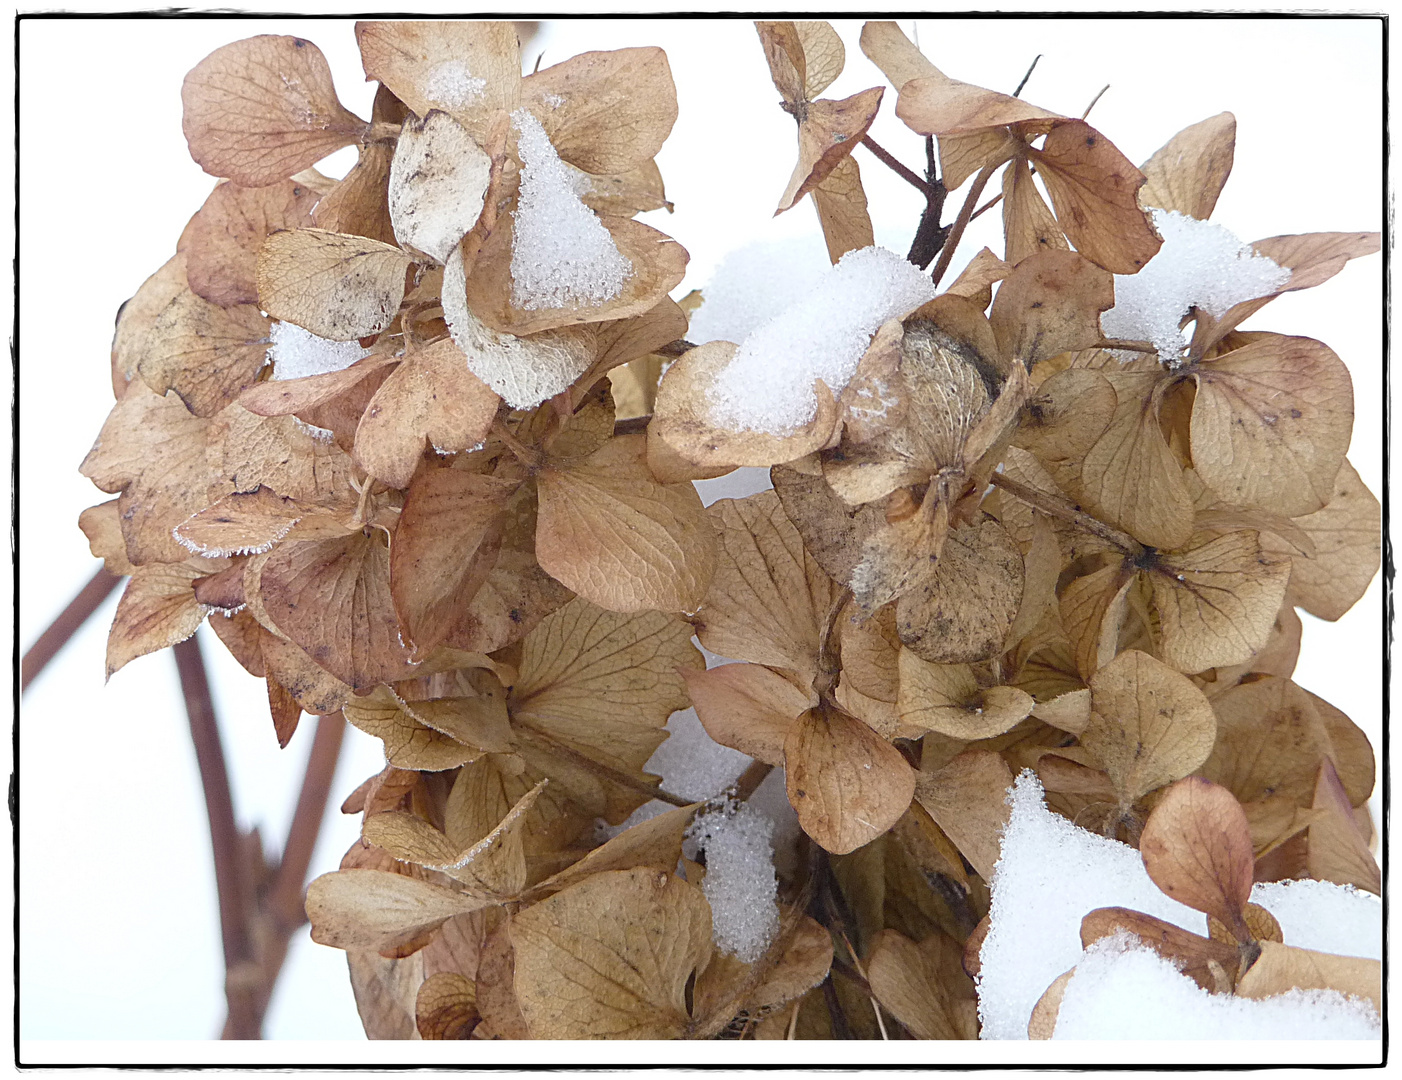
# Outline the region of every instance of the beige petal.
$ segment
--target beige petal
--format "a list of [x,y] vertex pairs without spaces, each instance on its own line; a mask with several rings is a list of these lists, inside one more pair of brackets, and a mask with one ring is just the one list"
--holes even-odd
[[465,744],[417,719],[403,701],[386,688],[380,687],[369,695],[350,697],[345,703],[344,710],[347,721],[360,730],[382,740],[387,761],[398,768],[433,772],[455,768],[480,757],[483,751],[476,746]]
[[333,189],[318,202],[313,212],[311,224],[316,228],[339,234],[361,236],[387,244],[396,242],[388,202],[388,183],[395,145],[388,142],[367,142],[361,146],[357,163]]
[[263,552],[283,538],[299,520],[315,509],[279,495],[266,487],[260,486],[251,492],[229,494],[186,520],[174,530],[175,537],[194,552],[213,557]]
[[412,261],[400,249],[362,237],[331,233],[318,229],[302,229],[270,235],[259,255],[257,276],[260,305],[273,317],[294,323],[322,337],[342,342],[374,335],[387,328],[397,313],[405,290],[405,274]]
[[1215,992],[1227,989],[1218,980],[1229,980],[1228,972],[1234,975],[1240,960],[1236,939],[1214,940],[1192,933],[1166,921],[1144,913],[1120,907],[1107,907],[1091,911],[1082,920],[1080,934],[1083,947],[1088,948],[1096,941],[1124,932],[1132,934],[1144,945],[1168,960],[1205,990]]
[[1069,251],[1070,246],[1061,227],[1036,185],[1027,161],[1019,157],[1010,162],[1004,173],[1002,210],[1005,240],[1005,260],[1010,269],[1032,255],[1049,251]]
[[418,989],[415,1006],[416,1027],[422,1039],[429,1040],[453,1040],[468,1039],[481,1019],[476,1006],[475,983],[455,973],[441,972],[428,977]]
[[125,542],[122,536],[119,501],[115,499],[86,509],[80,515],[78,525],[88,540],[92,555],[103,560],[107,573],[117,577],[129,576],[136,569],[127,559]]
[[1382,891],[1381,872],[1369,848],[1367,836],[1359,827],[1347,794],[1331,761],[1327,758],[1321,762],[1312,809],[1323,812],[1309,827],[1307,866],[1312,878],[1357,887],[1379,896]]
[[1012,269],[1012,265],[996,257],[986,246],[976,254],[946,291],[970,300],[980,310],[986,309],[992,301],[992,285],[1006,278]]
[[1181,130],[1141,167],[1147,181],[1139,194],[1140,204],[1178,212],[1203,221],[1210,217],[1233,165],[1237,121],[1232,113],[1224,112]]
[[944,957],[954,942],[940,931],[918,944],[892,929],[883,929],[876,937],[867,960],[867,973],[874,996],[918,1039],[962,1039],[972,1037],[957,1006]]
[[111,353],[111,363],[114,397],[121,399],[129,382],[136,377],[139,362],[147,352],[146,343],[156,318],[178,296],[188,290],[186,254],[178,253],[154,274],[145,280],[136,294],[119,307]]
[[267,235],[273,232],[312,225],[311,212],[321,194],[307,185],[290,180],[262,187],[246,188],[233,183],[218,184],[190,225],[190,243],[186,251],[189,287],[198,297],[222,306],[257,303],[256,266],[258,253]]
[[193,578],[209,573],[210,561],[200,559],[181,564],[156,564],[135,568],[120,600],[107,643],[106,672],[108,678],[132,659],[173,645],[192,637],[210,609],[197,601],[192,588]]
[[928,74],[917,75],[902,84],[895,114],[920,135],[948,135],[1028,122],[1059,119],[1058,115],[1016,98],[949,78],[931,67]]
[[423,253],[443,264],[452,250],[479,220],[491,177],[493,159],[451,115],[434,110],[421,119],[407,118],[400,133],[389,175],[388,204],[395,237],[406,250]]
[[1102,339],[1098,315],[1114,305],[1113,277],[1080,254],[1053,250],[1038,250],[1022,258],[999,289],[988,318],[1003,352],[1024,362],[1030,370],[1037,362],[1063,352],[1089,348]]
[[842,160],[850,156],[852,151],[865,135],[879,110],[884,88],[876,87],[839,101],[820,100],[808,104],[798,129],[799,153],[797,166],[779,203],[778,212],[789,209],[827,178]]
[[704,728],[713,740],[773,766],[783,765],[784,743],[789,731],[800,715],[817,704],[816,695],[804,692],[771,669],[755,664],[727,664],[708,670],[682,670],[689,695]]
[[529,896],[547,895],[575,884],[595,874],[644,867],[667,871],[674,869],[680,857],[683,838],[697,807],[693,805],[670,810],[632,826],[593,850],[572,865],[532,888]]
[[1014,780],[1011,771],[999,755],[989,750],[968,750],[958,755],[938,770],[920,773],[915,797],[984,880],[991,880],[993,869],[1000,855],[1001,834],[1008,822],[1011,812],[1005,797]]
[[811,190],[830,259],[834,264],[849,251],[871,246],[875,243],[872,223],[857,161],[849,154],[838,162],[822,181]]
[[900,651],[900,694],[898,705],[903,723],[965,741],[987,738],[1003,733],[1025,718],[1034,706],[1033,698],[1023,691],[1007,686],[980,688],[970,667],[965,664],[933,664],[923,660],[908,648]]
[[316,878],[308,887],[306,906],[315,942],[344,949],[359,948],[385,950],[418,937],[453,916],[482,908],[491,902],[398,874],[355,869],[338,871]]
[[1237,984],[1236,993],[1242,997],[1257,999],[1267,998],[1296,989],[1331,989],[1344,994],[1367,999],[1380,1016],[1383,1012],[1382,995],[1382,966],[1378,960],[1341,956],[1293,947],[1273,942],[1262,942],[1260,956]]
[[224,308],[185,291],[172,300],[156,319],[146,337],[145,352],[138,365],[138,373],[151,389],[160,395],[173,388],[191,412],[199,416],[211,416],[235,399],[243,388],[253,383],[266,363],[270,324],[253,303]]
[[268,185],[290,177],[338,149],[357,141],[367,132],[367,124],[339,104],[325,58],[312,42],[291,36],[263,35],[232,43],[215,50],[187,74],[182,87],[183,129],[193,158],[205,171],[247,187]]

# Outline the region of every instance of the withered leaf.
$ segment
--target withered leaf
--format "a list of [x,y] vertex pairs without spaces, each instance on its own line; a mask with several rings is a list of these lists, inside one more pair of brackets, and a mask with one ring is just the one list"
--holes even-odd
[[262,35],[229,44],[214,51],[189,72],[182,85],[183,129],[193,158],[205,171],[247,187],[260,187],[288,178],[340,148],[359,140],[368,129],[365,122],[344,108],[337,98],[325,57],[311,42],[291,36]]
[[811,422],[784,435],[749,430],[734,432],[717,425],[711,418],[711,388],[719,374],[732,360],[738,346],[717,340],[687,351],[666,371],[658,388],[652,424],[657,427],[659,435],[687,460],[706,466],[771,465],[792,461],[823,447],[832,435],[837,419],[837,408],[831,392],[820,382],[815,385],[816,410]]
[[1059,1010],[1066,990],[1077,969],[1073,968],[1056,978],[1038,1000],[1029,1018],[1028,1027],[1028,1039],[1033,1040],[1049,1040],[1053,1038],[1059,1016]]
[[[1288,596],[1311,614],[1330,621],[1340,619],[1362,596],[1378,570],[1381,551],[1381,506],[1346,459],[1334,482],[1334,495],[1322,509],[1294,520],[1314,544],[1313,558],[1292,557]],[[1273,537],[1262,535],[1262,547],[1273,552],[1289,552],[1289,548]]]
[[1238,996],[1256,999],[1268,998],[1295,989],[1328,989],[1368,1000],[1379,1015],[1383,1015],[1382,992],[1382,964],[1377,960],[1342,956],[1293,947],[1275,942],[1262,941],[1260,956],[1238,982],[1236,992]]
[[923,659],[936,663],[968,663],[996,655],[1021,602],[1024,580],[1023,558],[1014,540],[997,520],[987,517],[977,524],[950,530],[938,562],[897,601],[897,625],[901,641]]
[[604,174],[584,174],[589,182],[589,190],[581,194],[581,201],[597,214],[630,217],[644,211],[660,209],[672,210],[672,204],[666,198],[662,175],[654,161],[648,161],[636,167],[623,172]]
[[1000,735],[1025,718],[1035,703],[1029,694],[1010,686],[980,687],[968,664],[933,664],[922,659],[908,648],[900,651],[900,694],[898,705],[903,723],[967,741]]
[[1162,659],[1171,666],[1188,673],[1245,661],[1266,643],[1285,593],[1290,571],[1290,559],[1263,549],[1258,532],[1240,531],[1226,534],[1183,553],[1160,556],[1148,576],[1160,623]]
[[408,250],[423,253],[443,264],[453,249],[475,224],[481,214],[492,173],[492,157],[447,113],[434,110],[422,118],[406,118],[396,148],[389,176],[388,205],[396,239]]
[[1005,260],[1009,270],[1033,254],[1053,250],[1068,251],[1069,247],[1062,229],[1036,186],[1029,166],[1023,158],[1011,161],[1004,173],[1002,209],[1005,239]]
[[108,678],[132,659],[173,645],[190,637],[204,620],[210,608],[198,602],[192,587],[192,581],[220,564],[204,559],[192,559],[182,564],[152,564],[134,569],[121,598],[107,641],[106,672]]
[[283,416],[307,412],[350,391],[360,382],[386,366],[402,362],[397,356],[369,356],[341,370],[291,379],[271,379],[251,385],[239,395],[239,403],[242,408],[262,417]]
[[1029,369],[1040,361],[1063,352],[1088,348],[1103,338],[1098,317],[1114,305],[1113,277],[1079,253],[1054,250],[1039,250],[1022,258],[1000,287],[989,314],[989,322],[1005,354],[1022,360]]
[[1197,392],[1192,411],[1191,445],[1194,470],[1211,489],[1230,504],[1256,506],[1291,517],[1314,513],[1329,501],[1349,443],[1353,418],[1352,384],[1346,368],[1330,348],[1312,339],[1265,335],[1195,369]]
[[950,984],[948,958],[953,942],[940,932],[917,944],[894,930],[884,929],[877,935],[867,960],[867,971],[873,994],[917,1039],[967,1039],[976,1037],[976,1027],[969,1026],[967,1010],[963,1009]]
[[802,539],[785,514],[776,494],[767,490],[740,500],[719,500],[707,511],[720,537],[717,570],[697,627],[697,635],[707,648],[721,655],[794,671],[802,685],[810,685],[818,670],[819,633],[840,591],[805,550]]
[[834,581],[849,582],[855,568],[861,560],[866,540],[888,522],[880,503],[852,507],[835,494],[826,481],[816,454],[789,465],[774,466],[770,471],[771,481],[785,513],[800,533],[808,553]]
[[1128,593],[1138,580],[1131,564],[1118,561],[1068,583],[1060,597],[1059,608],[1060,620],[1072,645],[1077,670],[1083,679],[1089,679],[1096,671],[1114,658],[1128,606]]
[[742,1012],[752,1015],[772,1015],[775,1010],[821,983],[831,967],[833,952],[832,937],[827,929],[815,920],[780,904],[780,935],[762,958],[753,965],[746,964],[731,954],[714,953],[695,985],[693,1012],[703,1033]]
[[583,53],[531,75],[520,83],[523,100],[538,119],[562,159],[586,172],[597,174],[621,173],[638,167],[655,157],[670,133],[678,114],[676,92],[666,54],[660,47],[647,47]]
[[709,670],[683,670],[689,696],[703,726],[714,741],[771,765],[782,765],[784,743],[790,729],[800,715],[817,704],[816,695],[804,692],[773,670],[758,664],[724,664]]
[[481,1018],[477,1010],[475,984],[461,975],[449,972],[441,972],[430,976],[419,987],[415,1004],[416,1026],[422,1038],[428,1040],[457,1040],[470,1038]]
[[520,48],[516,26],[512,22],[420,21],[390,21],[363,21],[356,23],[356,35],[367,79],[380,81],[418,117],[426,117],[433,109],[444,110],[480,140],[500,113],[513,111],[520,99]]
[[871,246],[875,243],[872,223],[857,161],[850,154],[841,160],[811,192],[831,262],[835,263],[847,252]]
[[1181,130],[1140,168],[1147,181],[1138,194],[1141,205],[1179,212],[1203,222],[1209,218],[1233,165],[1237,121],[1232,113],[1224,112]]
[[176,297],[188,290],[186,255],[182,252],[174,256],[155,273],[145,280],[134,296],[121,305],[118,316],[111,349],[111,364],[114,396],[121,399],[129,382],[136,377],[139,362],[145,356],[147,339],[157,317]]
[[365,689],[406,675],[411,653],[400,637],[391,598],[389,578],[389,551],[379,534],[368,535],[358,532],[339,539],[285,542],[270,554],[261,575],[262,603],[273,623],[328,671],[355,689]]
[[876,838],[890,828],[909,807],[915,788],[915,774],[899,751],[860,721],[836,708],[820,707],[807,711],[789,731],[784,744],[787,795],[805,832],[827,850],[836,854],[846,854]]
[[1228,790],[1199,777],[1187,777],[1169,787],[1148,818],[1140,839],[1140,853],[1149,876],[1165,894],[1224,923],[1242,943],[1251,939],[1243,915],[1252,887],[1254,858],[1249,825],[1240,805]]
[[930,65],[927,73],[919,74],[901,84],[896,115],[917,133],[924,135],[949,135],[1034,121],[1062,119],[1057,115],[1017,98],[949,78]]
[[375,335],[387,328],[397,314],[405,289],[405,276],[412,260],[400,249],[365,237],[332,233],[319,229],[299,229],[272,234],[265,242],[258,257],[257,277],[260,306],[274,318],[289,321],[321,337],[339,342]]
[[516,992],[530,1035],[535,1038],[674,1038],[684,1034],[690,1021],[685,992],[688,979],[704,965],[711,952],[711,912],[699,889],[664,871],[644,868],[597,874],[517,914],[510,927],[515,952]]
[[399,874],[374,870],[348,869],[322,875],[307,887],[306,910],[312,925],[313,941],[345,949],[360,948],[381,951],[412,941],[453,916],[487,907],[491,901]]
[[1090,677],[1092,713],[1079,741],[1115,783],[1123,806],[1128,807],[1147,793],[1197,770],[1207,758],[1216,740],[1216,720],[1206,697],[1191,681],[1147,653],[1128,649]]
[[456,453],[481,445],[496,415],[501,399],[469,369],[466,358],[449,337],[406,356],[372,397],[356,430],[355,456],[372,475],[397,488],[407,488],[424,453],[425,441],[438,453]]
[[212,478],[205,447],[209,421],[192,415],[173,392],[163,397],[134,384],[116,404],[105,422],[94,445],[80,467],[80,472],[102,490],[120,494],[118,505],[128,558],[137,566],[150,562],[183,562],[190,553],[176,541],[172,529],[207,505],[214,489],[230,490]]
[[135,568],[127,559],[125,543],[121,531],[121,521],[118,500],[115,499],[86,509],[79,515],[79,526],[88,540],[92,555],[103,560],[107,573],[117,577],[130,575]]
[[1382,891],[1381,872],[1369,848],[1367,838],[1354,818],[1354,811],[1332,762],[1326,757],[1321,763],[1315,790],[1313,809],[1324,812],[1309,825],[1309,845],[1306,865],[1312,878],[1349,885],[1380,895]]
[[221,307],[257,303],[256,266],[258,253],[267,235],[278,230],[299,228],[311,224],[311,214],[320,194],[307,184],[290,180],[250,189],[231,182],[217,185],[191,223],[189,245],[186,251],[189,289],[200,297]]
[[623,612],[645,610],[696,611],[706,594],[717,565],[715,536],[698,494],[691,484],[659,485],[648,469],[644,434],[614,437],[584,461],[549,464],[538,473],[539,511],[535,549],[542,568],[575,592],[600,606]]
[[1013,783],[1012,771],[998,754],[990,750],[969,750],[959,754],[939,769],[921,772],[917,780],[916,799],[981,876],[989,880],[1000,853],[1001,834],[1009,819],[1010,809],[1005,800],[1007,790]]

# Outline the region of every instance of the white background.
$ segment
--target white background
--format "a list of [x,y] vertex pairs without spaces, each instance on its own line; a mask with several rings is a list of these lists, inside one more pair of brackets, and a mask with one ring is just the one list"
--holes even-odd
[[[115,310],[173,253],[176,237],[215,183],[190,160],[181,133],[180,80],[216,46],[256,33],[300,34],[326,53],[343,103],[367,117],[374,86],[364,81],[349,21],[31,20],[21,24],[20,564],[18,645],[24,650],[96,569],[75,520],[83,508],[108,499],[75,472],[111,406],[108,358]],[[207,1039],[223,1022],[222,967],[207,822],[171,656],[143,657],[102,685],[104,641],[115,595],[27,693],[21,715],[21,1036],[27,1039]],[[1010,92],[1037,53],[1044,55],[1022,96],[1051,110],[1077,116],[1106,82],[1112,85],[1089,118],[1133,161],[1140,163],[1180,128],[1226,109],[1238,116],[1237,166],[1212,218],[1246,240],[1293,232],[1382,228],[1381,27],[1376,20],[921,20],[921,47],[950,76]],[[801,235],[817,229],[810,206],[771,216],[794,163],[793,121],[780,111],[754,31],[747,21],[547,23],[525,52],[528,70],[543,49],[545,67],[581,51],[657,43],[668,51],[682,115],[658,160],[677,212],[645,215],[692,253],[688,278],[675,295],[704,284],[724,253],[756,239]],[[1277,300],[1247,326],[1322,338],[1354,375],[1357,417],[1350,457],[1371,490],[1381,493],[1382,259],[1355,262],[1323,287]],[[286,752],[276,748],[261,683],[242,673],[212,636],[204,636],[240,824],[260,826],[266,847],[276,850],[290,818],[315,721],[308,717]],[[1362,602],[1333,627],[1308,617],[1297,681],[1345,710],[1379,743],[1382,699],[1381,586],[1377,579]],[[312,945],[303,931],[296,940],[267,1018],[268,1038],[362,1039],[340,952]],[[313,874],[333,868],[358,828],[333,808],[382,762],[378,743],[350,729]],[[915,193],[862,150],[857,151],[880,241],[904,253],[921,205]],[[847,45],[847,70],[825,95],[838,98],[885,82],[856,46],[860,22],[836,23]],[[923,159],[922,143],[893,117],[893,92],[871,135],[913,168]],[[1001,252],[996,211],[974,224],[946,281],[984,243]],[[355,157],[348,149],[320,166],[340,176]]]

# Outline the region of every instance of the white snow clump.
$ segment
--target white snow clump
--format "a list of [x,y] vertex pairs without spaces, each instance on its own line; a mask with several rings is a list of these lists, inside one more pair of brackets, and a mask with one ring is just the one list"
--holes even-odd
[[453,59],[439,64],[429,73],[424,90],[425,97],[434,104],[450,110],[467,106],[482,98],[486,85],[485,78],[472,76],[466,62],[460,59]]
[[270,341],[267,356],[274,366],[271,379],[284,380],[342,371],[370,354],[355,341],[334,341],[320,337],[290,322],[274,320],[271,324]]
[[713,942],[722,952],[734,955],[743,962],[752,963],[761,958],[779,930],[779,916],[776,900],[777,886],[771,842],[775,823],[747,804],[730,800],[702,812],[688,831],[705,855],[707,870],[701,886],[712,913]]

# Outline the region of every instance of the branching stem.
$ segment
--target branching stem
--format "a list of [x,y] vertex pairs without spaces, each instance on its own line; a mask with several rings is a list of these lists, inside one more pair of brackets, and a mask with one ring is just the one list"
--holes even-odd
[[1099,520],[1063,498],[1030,487],[1013,480],[1004,474],[994,472],[990,478],[990,482],[1022,501],[1044,512],[1070,522],[1078,527],[1099,537],[1125,553],[1137,559],[1143,556],[1145,550],[1141,544],[1130,535]]
[[907,167],[867,135],[862,137],[861,144],[869,150],[882,162],[922,193],[928,199],[934,197],[934,190],[932,185],[912,170]]
[[963,205],[944,243],[941,253],[932,273],[932,281],[937,286],[948,268],[954,253],[972,217],[973,211],[979,197],[997,167],[991,165],[985,167],[977,174]]

